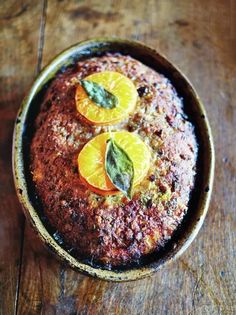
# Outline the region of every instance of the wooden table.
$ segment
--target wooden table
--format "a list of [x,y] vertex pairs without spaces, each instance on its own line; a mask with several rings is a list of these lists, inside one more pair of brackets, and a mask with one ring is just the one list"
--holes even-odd
[[[1,60],[0,75],[0,115],[1,119],[0,136],[0,288],[0,315],[17,314],[128,314],[132,315],[139,314],[236,314],[235,294],[236,292],[235,251],[236,161],[236,25],[236,1],[232,0],[175,0],[136,0],[84,1],[28,0],[17,1],[9,0],[0,2],[0,30],[1,34],[0,51]],[[76,273],[56,260],[42,245],[34,235],[26,222],[15,194],[11,170],[11,145],[14,120],[21,101],[39,71],[54,55],[72,44],[84,39],[106,35],[137,39],[158,49],[183,70],[193,83],[205,104],[215,139],[216,159],[216,172],[214,190],[209,213],[198,237],[182,257],[150,278],[128,283],[112,283],[98,280]]]

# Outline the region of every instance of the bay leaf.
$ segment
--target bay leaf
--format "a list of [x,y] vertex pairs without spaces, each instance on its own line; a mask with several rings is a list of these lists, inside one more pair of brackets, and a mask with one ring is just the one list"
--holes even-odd
[[134,176],[134,168],[133,163],[129,156],[113,139],[109,139],[107,142],[105,160],[105,166],[106,172],[109,178],[115,187],[122,192],[126,196],[131,200],[131,196]]
[[101,85],[91,81],[85,80],[80,80],[81,84],[90,99],[98,106],[107,109],[112,109],[118,106],[118,99],[115,95],[108,91]]

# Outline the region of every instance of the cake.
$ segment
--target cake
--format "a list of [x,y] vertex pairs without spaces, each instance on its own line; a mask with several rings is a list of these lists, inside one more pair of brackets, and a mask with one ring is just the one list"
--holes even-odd
[[[49,223],[67,246],[73,249],[73,255],[79,259],[97,263],[105,268],[114,268],[131,264],[154,252],[158,252],[171,238],[181,223],[189,208],[189,204],[195,181],[198,148],[194,127],[185,113],[182,100],[169,80],[164,76],[129,56],[116,53],[108,53],[102,56],[95,57],[78,62],[57,74],[47,89],[35,121],[34,132],[30,148],[30,168],[36,193],[42,204],[44,213]],[[92,143],[99,144],[105,159],[109,153],[107,147],[114,137],[119,151],[130,165],[130,172],[134,173],[132,179],[128,182],[130,191],[120,187],[103,164],[98,167],[99,161],[96,157],[97,152],[88,150]],[[89,93],[87,83],[97,84],[98,88],[105,86],[109,80],[108,88],[101,91],[110,97],[112,108],[97,108],[95,96]],[[114,88],[114,82],[119,82],[118,88]],[[124,104],[124,108],[118,111],[120,104]],[[114,93],[110,93],[113,87]]]

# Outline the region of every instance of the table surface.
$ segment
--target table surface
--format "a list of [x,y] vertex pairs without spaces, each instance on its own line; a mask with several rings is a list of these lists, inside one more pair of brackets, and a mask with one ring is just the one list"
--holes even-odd
[[[0,201],[0,315],[17,314],[146,314],[236,314],[235,296],[236,292],[235,252],[236,158],[236,113],[236,1],[232,0],[171,0],[133,0],[87,1],[25,0],[17,1],[9,0],[0,2],[0,54],[1,58],[0,77]],[[115,36],[139,40],[154,47],[163,53],[187,75],[197,90],[206,107],[215,142],[216,162],[214,189],[210,207],[204,226],[191,246],[180,258],[151,277],[138,281],[123,283],[106,282],[85,276],[70,269],[58,261],[46,250],[35,236],[26,222],[15,194],[11,168],[11,146],[14,120],[21,101],[40,69],[61,50],[81,40],[98,36]]]

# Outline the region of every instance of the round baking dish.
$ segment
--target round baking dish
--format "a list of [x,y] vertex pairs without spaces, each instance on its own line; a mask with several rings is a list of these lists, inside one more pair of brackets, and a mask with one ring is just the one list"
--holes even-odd
[[[213,182],[214,170],[214,150],[211,132],[204,107],[192,86],[180,70],[155,50],[138,42],[121,39],[99,38],[82,42],[67,49],[54,58],[41,72],[38,76],[28,94],[23,101],[18,113],[15,125],[13,144],[13,171],[17,195],[25,213],[33,228],[45,245],[73,268],[84,273],[107,280],[120,281],[125,281],[139,279],[152,274],[166,264],[180,256],[187,248],[196,236],[203,223],[208,209]],[[143,265],[113,270],[108,270],[82,262],[77,259],[58,242],[49,229],[46,220],[42,215],[37,197],[35,193],[29,169],[29,146],[33,132],[33,122],[39,110],[40,101],[48,85],[57,73],[76,61],[106,53],[107,52],[119,52],[123,54],[127,54],[166,76],[172,82],[178,93],[183,98],[184,108],[195,127],[199,147],[198,162],[198,168],[195,187],[186,216],[172,238],[161,251],[152,254]]]

